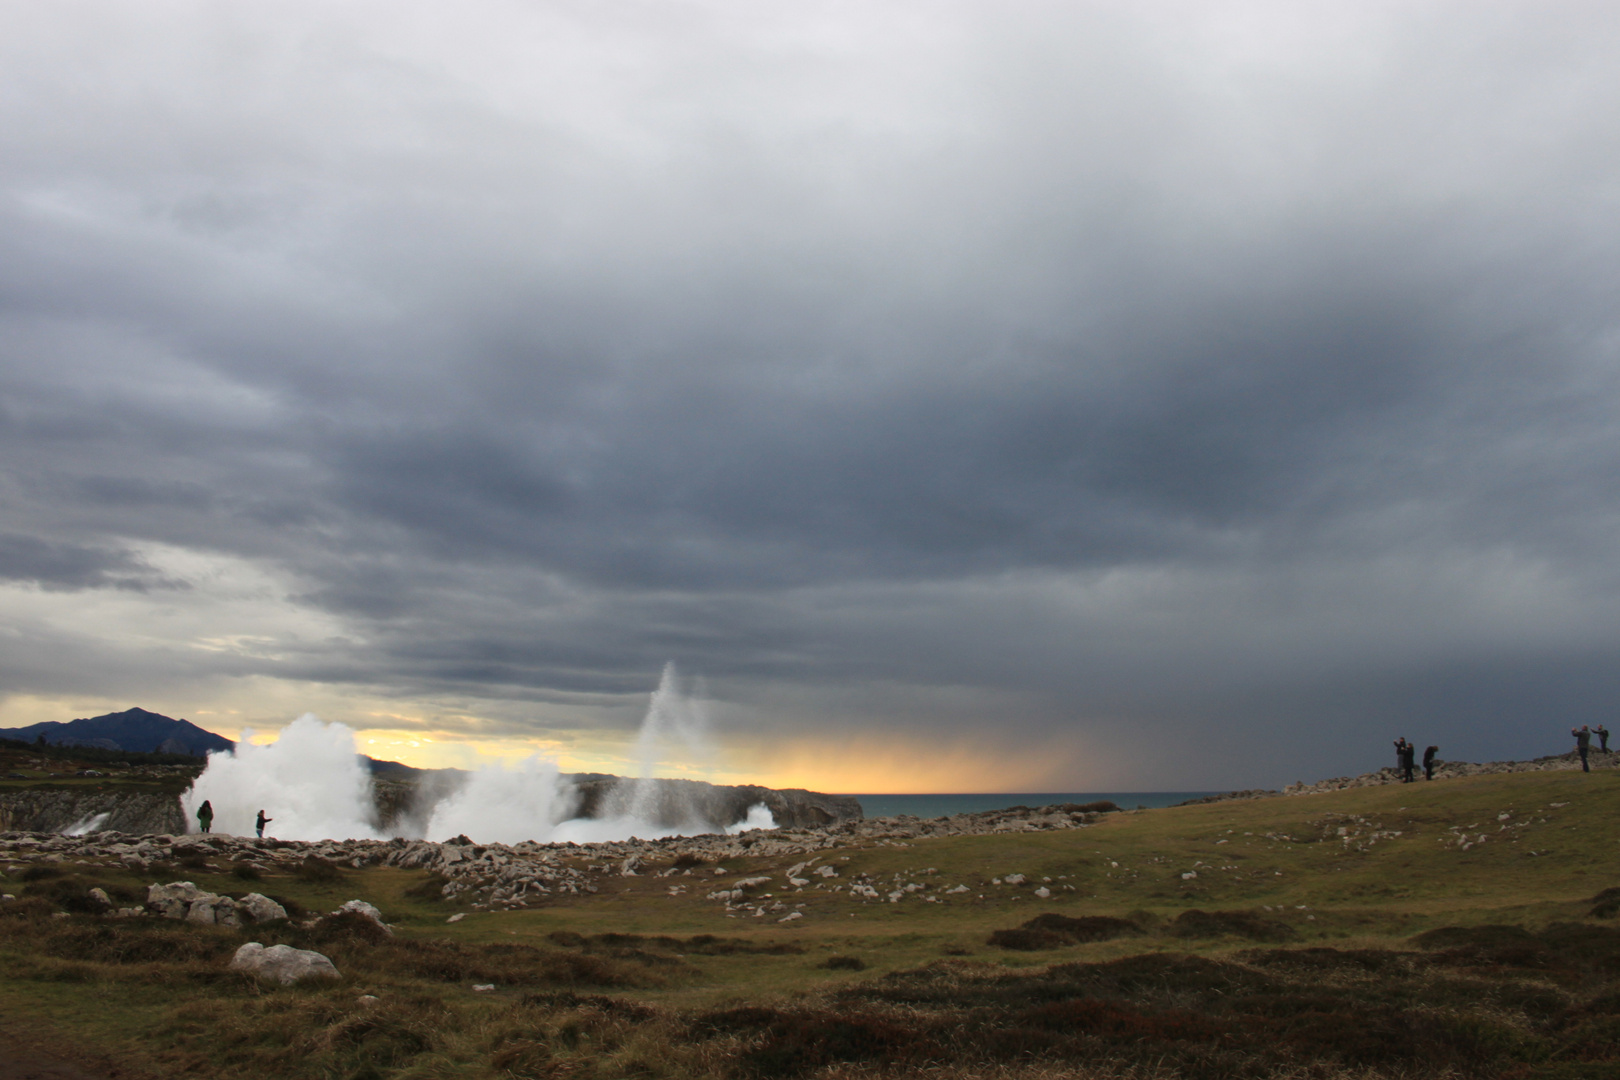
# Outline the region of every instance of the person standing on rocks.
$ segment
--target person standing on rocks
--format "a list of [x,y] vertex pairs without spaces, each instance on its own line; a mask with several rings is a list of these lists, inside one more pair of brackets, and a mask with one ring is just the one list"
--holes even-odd
[[1439,748],[1435,745],[1431,745],[1426,748],[1423,756],[1422,763],[1425,774],[1426,781],[1432,781],[1436,761],[1436,757]]
[[1579,729],[1572,729],[1571,735],[1576,739],[1576,747],[1582,766],[1583,772],[1589,772],[1588,756],[1590,747],[1591,732],[1587,725],[1582,725]]
[[1402,743],[1404,744],[1400,752],[1400,758],[1403,783],[1410,783],[1414,781],[1415,757],[1415,746],[1409,742],[1405,741],[1403,736]]
[[1402,770],[1405,766],[1409,744],[1403,736],[1394,741],[1394,746],[1397,758],[1397,771]]
[[214,815],[209,799],[204,801],[196,812],[200,833],[207,833],[211,832],[211,826]]
[[1609,731],[1600,724],[1594,730],[1600,741],[1600,751],[1606,754],[1610,752],[1608,746]]
[[258,838],[263,838],[265,826],[274,819],[266,816],[264,810],[260,809],[258,812],[256,822],[256,833]]

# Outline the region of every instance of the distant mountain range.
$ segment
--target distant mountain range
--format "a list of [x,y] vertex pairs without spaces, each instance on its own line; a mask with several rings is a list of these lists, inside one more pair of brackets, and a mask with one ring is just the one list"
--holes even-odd
[[[122,712],[64,722],[51,721],[14,729],[0,729],[0,738],[32,743],[42,736],[47,744],[65,747],[90,747],[128,753],[165,753],[204,757],[211,751],[232,751],[236,746],[232,741],[182,719],[177,720],[136,707]],[[424,771],[396,762],[378,760],[363,756],[372,774],[395,779],[414,779]]]
[[127,752],[184,754],[203,758],[209,751],[227,751],[235,749],[233,742],[182,719],[177,720],[139,708],[132,708],[122,712],[64,722],[48,721],[17,729],[0,729],[0,737],[32,743],[42,737],[47,744],[70,747],[88,747]]

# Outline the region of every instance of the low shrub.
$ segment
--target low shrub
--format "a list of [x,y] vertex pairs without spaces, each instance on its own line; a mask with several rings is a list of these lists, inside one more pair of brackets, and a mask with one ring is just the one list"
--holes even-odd
[[1129,920],[1103,916],[1070,917],[1055,913],[1044,913],[1021,925],[1024,929],[1048,931],[1066,936],[1076,943],[1083,943],[1107,940],[1129,935],[1139,935],[1143,933],[1142,928]]
[[408,887],[404,891],[404,895],[414,899],[431,902],[441,902],[445,900],[443,893],[444,887],[450,883],[450,879],[442,874],[435,872],[429,874],[421,881]]
[[42,896],[24,895],[13,901],[0,902],[0,919],[24,921],[46,918],[60,910],[56,904]]
[[986,942],[992,946],[1011,950],[1026,951],[1035,951],[1053,949],[1074,945],[1074,941],[1066,935],[1043,929],[1017,928],[993,931]]
[[99,914],[107,911],[107,906],[90,895],[90,890],[100,887],[114,903],[135,904],[145,898],[129,888],[103,883],[76,875],[50,877],[36,881],[28,886],[23,895],[45,898],[60,910],[81,914]]
[[310,883],[335,883],[347,880],[339,867],[329,861],[313,855],[307,855],[294,869],[294,874],[299,880]]
[[319,947],[362,943],[375,945],[392,943],[393,937],[389,930],[371,918],[354,911],[341,911],[323,917],[307,931],[307,940]]
[[1612,918],[1620,913],[1620,887],[1611,887],[1601,891],[1587,901],[1593,905],[1588,913],[1588,917],[1599,918]]
[[766,1030],[760,1043],[743,1053],[738,1064],[742,1075],[763,1078],[794,1077],[841,1063],[886,1063],[938,1057],[939,1049],[923,1030],[899,1024],[885,1018],[858,1014],[782,1014]]
[[1062,804],[1054,808],[1062,812],[1069,813],[1112,813],[1120,811],[1120,807],[1112,801],[1103,800],[1080,804]]
[[1285,923],[1263,917],[1249,911],[1207,911],[1192,909],[1181,913],[1171,925],[1170,932],[1174,937],[1199,938],[1231,935],[1257,941],[1278,942],[1293,940],[1298,937],[1297,932]]
[[79,923],[65,920],[45,934],[40,942],[41,950],[54,957],[119,965],[154,963],[180,964],[219,959],[232,953],[240,943],[236,938],[165,920],[130,919]]
[[1328,972],[1342,970],[1356,970],[1366,972],[1384,972],[1404,965],[1412,954],[1378,949],[1342,950],[1321,946],[1292,949],[1252,950],[1239,954],[1239,958],[1246,963],[1263,968],[1291,969],[1306,972]]
[[861,971],[866,969],[866,964],[860,957],[845,955],[834,955],[825,960],[819,967],[831,970],[840,970]]

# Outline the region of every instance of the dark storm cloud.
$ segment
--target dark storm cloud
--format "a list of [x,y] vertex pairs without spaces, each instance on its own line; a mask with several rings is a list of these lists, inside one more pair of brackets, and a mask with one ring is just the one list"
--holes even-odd
[[130,551],[91,548],[68,543],[54,543],[31,536],[0,533],[0,579],[34,583],[47,590],[72,590],[109,587],[143,592],[161,577]]
[[771,727],[887,723],[904,730],[1082,730],[1124,747],[1147,732],[1195,750],[1184,763],[1140,765],[1142,783],[1272,782],[1335,766],[1392,724],[1430,722],[1495,754],[1541,749],[1532,714],[1590,713],[1616,694],[1616,488],[1620,483],[1612,178],[1607,150],[1620,134],[1615,16],[1603,7],[1388,5],[1327,12],[1286,5],[1031,6],[993,16],[973,6],[894,4],[769,13],[729,4],[643,7],[629,23],[580,5],[486,5],[453,21],[429,8],[68,5],[5,15],[0,172],[0,576],[80,591],[202,578],[152,568],[158,551],[243,560],[291,581],[282,602],[351,628],[333,642],[218,659],[218,670],[512,703],[640,691],[673,658]]

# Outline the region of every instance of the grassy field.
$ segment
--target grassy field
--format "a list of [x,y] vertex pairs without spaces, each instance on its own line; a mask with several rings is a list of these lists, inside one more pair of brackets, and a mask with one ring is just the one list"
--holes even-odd
[[[19,898],[0,906],[0,1011],[70,1046],[111,1055],[135,1073],[267,1077],[1360,1077],[1472,1076],[1559,1080],[1620,1075],[1620,927],[1620,784],[1615,774],[1530,773],[1115,814],[1086,829],[871,844],[821,853],[838,875],[795,888],[784,873],[798,859],[740,860],[658,876],[595,872],[599,892],[524,911],[456,914],[427,873],[385,869],[239,877],[227,863],[134,874],[106,867],[12,865],[0,887]],[[147,919],[109,920],[88,912],[91,886],[133,901],[149,882],[180,879],[223,893],[266,892],[298,915],[326,912],[352,897],[374,902],[396,930],[391,938],[359,918],[234,930]],[[225,970],[233,950],[247,939],[318,949],[343,971],[341,982],[282,989]],[[782,907],[751,917],[704,896],[745,876],[769,875],[754,897]],[[852,897],[850,883],[870,883],[880,900]]]

